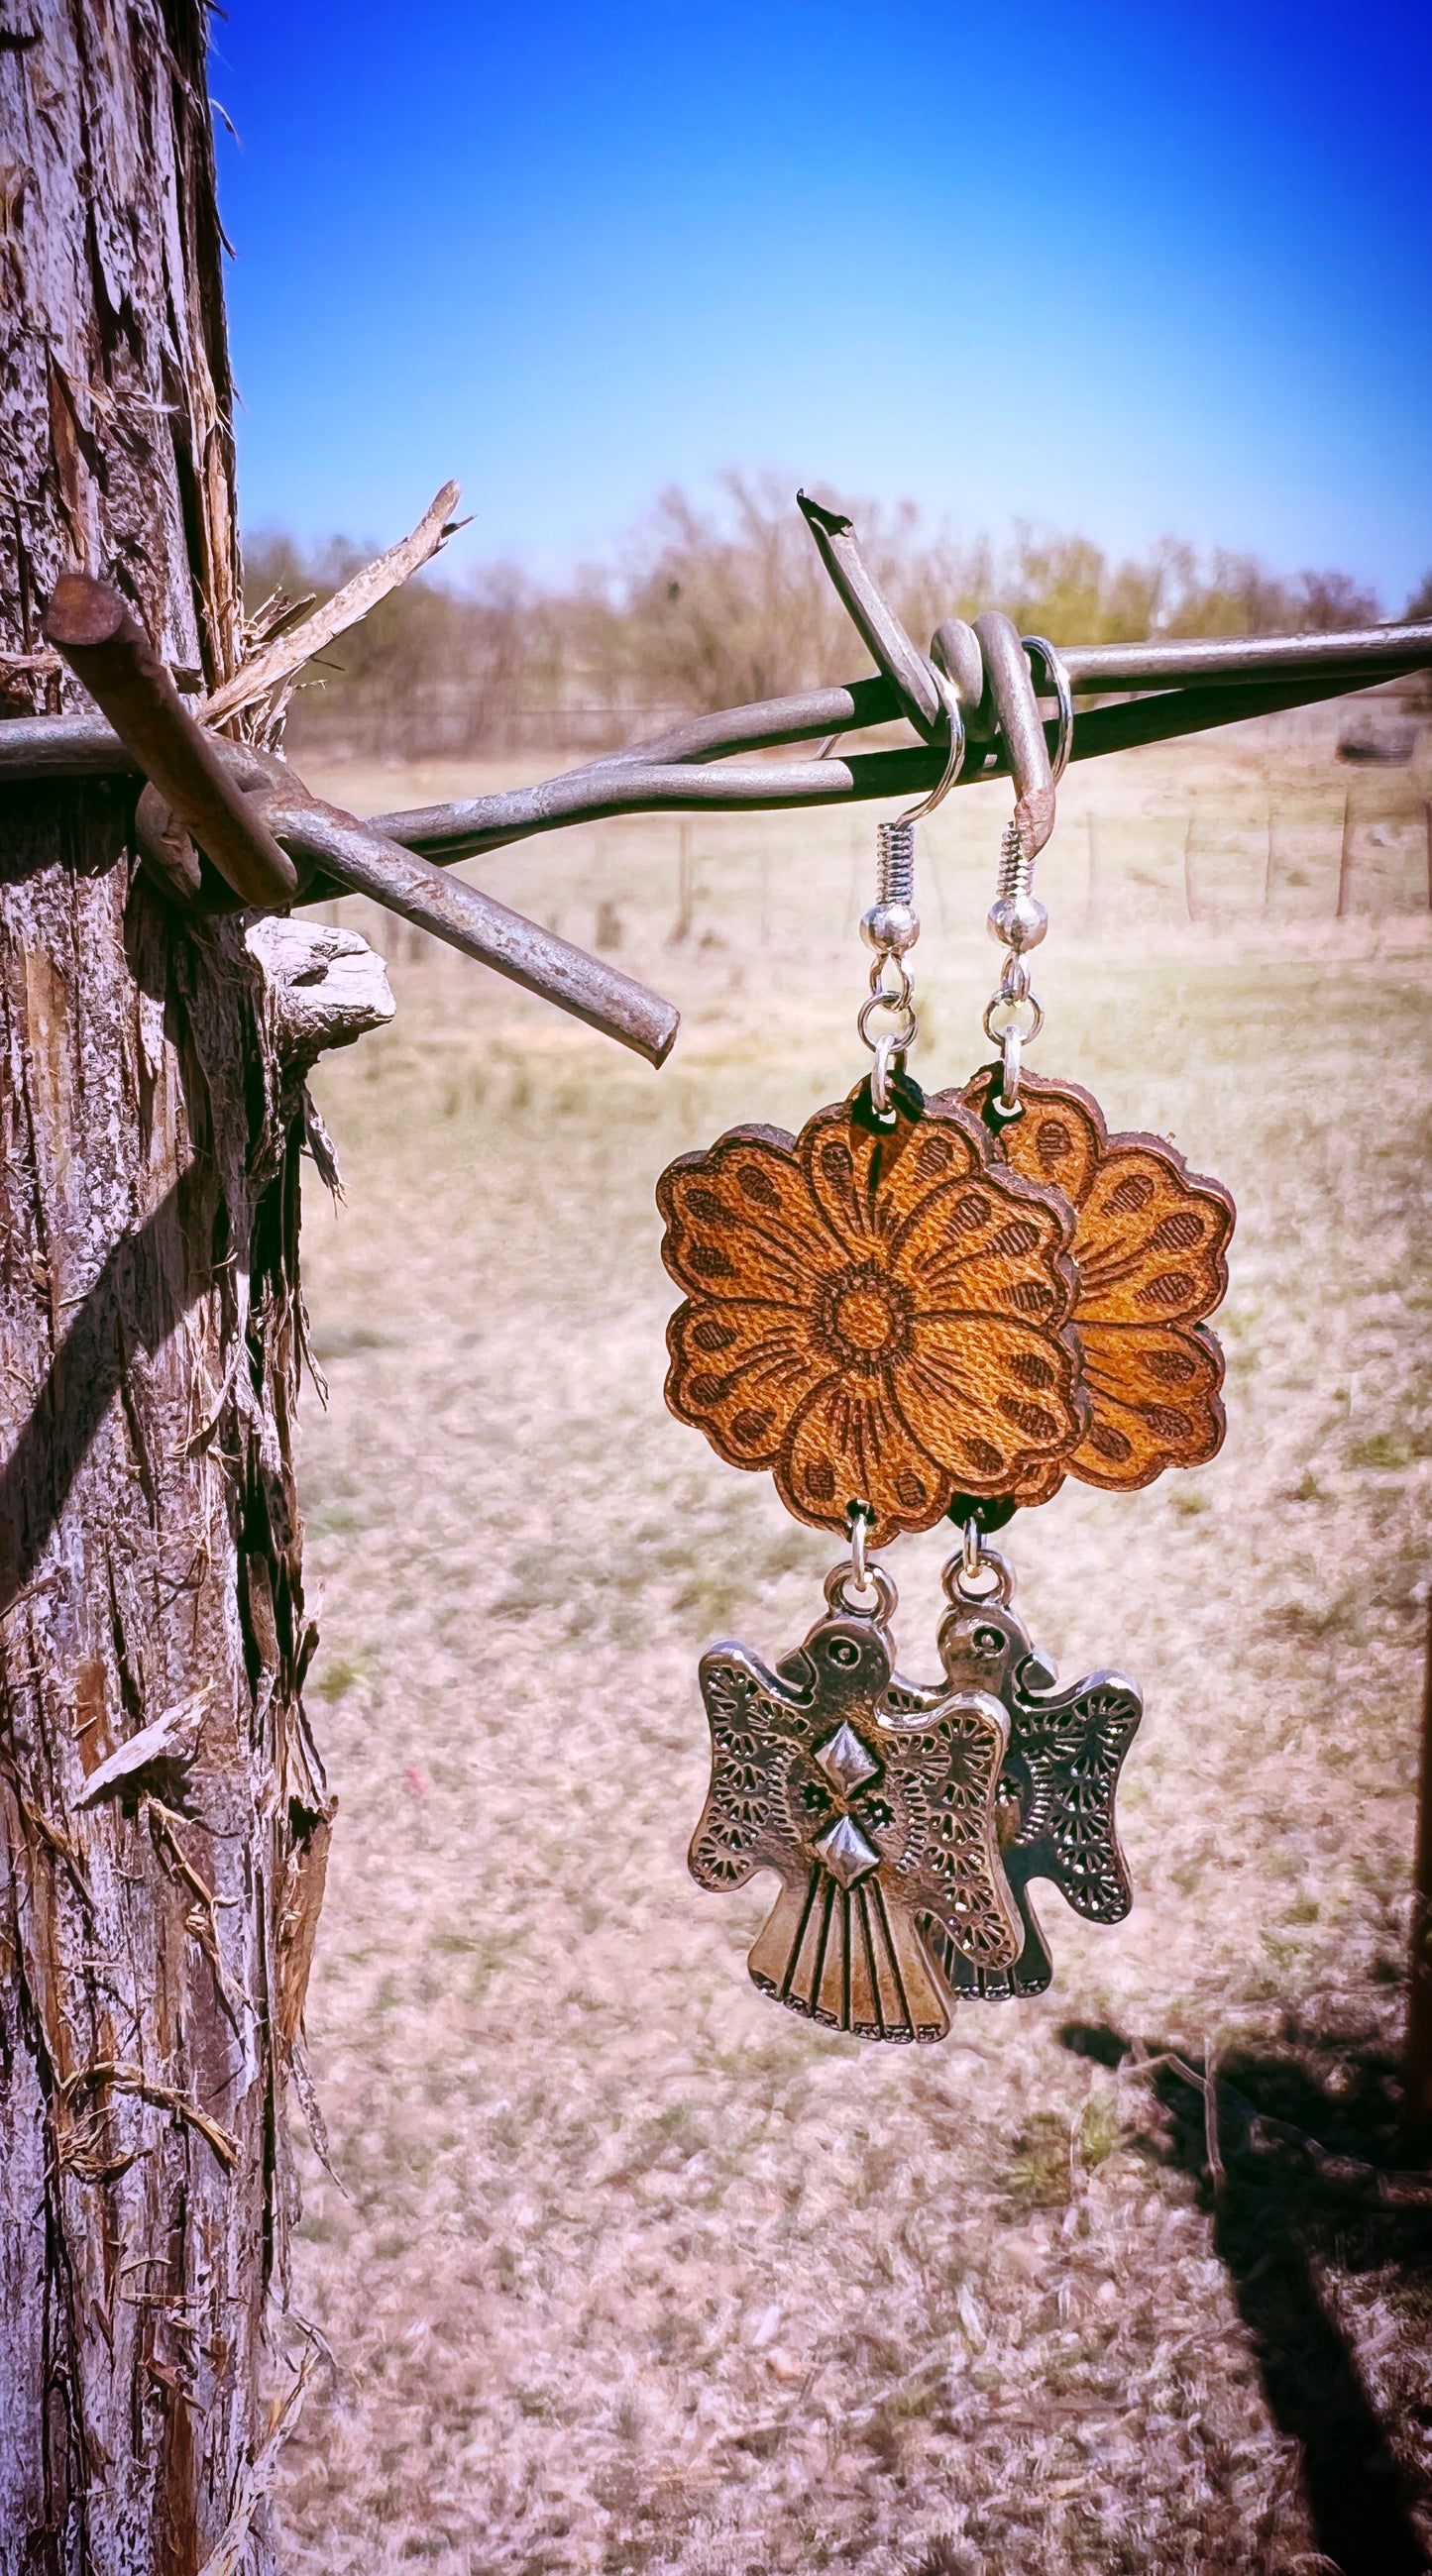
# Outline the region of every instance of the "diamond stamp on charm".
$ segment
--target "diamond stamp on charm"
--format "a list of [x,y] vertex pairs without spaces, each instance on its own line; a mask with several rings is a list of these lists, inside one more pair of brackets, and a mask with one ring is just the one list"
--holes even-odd
[[815,1760],[832,1784],[843,1794],[850,1794],[876,1775],[879,1764],[848,1722],[843,1722],[835,1735],[815,1753]]
[[823,1833],[815,1838],[814,1848],[824,1866],[847,1892],[872,1870],[879,1867],[880,1855],[848,1813],[842,1816]]
[[747,1963],[754,1983],[790,2010],[857,2036],[900,2043],[938,2040],[948,2032],[953,2005],[949,1973],[935,1966],[933,1943],[947,1944],[952,1956],[995,1969],[1015,1959],[1023,1929],[997,1851],[996,1788],[1009,1734],[1006,1713],[988,1692],[952,1689],[914,1721],[893,1717],[884,1703],[895,1661],[887,1623],[896,1596],[886,1574],[872,1565],[876,1607],[863,1613],[847,1601],[843,1565],[826,1582],[829,1610],[796,1653],[772,1671],[739,1646],[718,1646],[702,1660],[701,1682],[712,1738],[712,1787],[689,1855],[692,1874],[706,1888],[739,1887],[760,1867],[777,1872],[781,1891]]

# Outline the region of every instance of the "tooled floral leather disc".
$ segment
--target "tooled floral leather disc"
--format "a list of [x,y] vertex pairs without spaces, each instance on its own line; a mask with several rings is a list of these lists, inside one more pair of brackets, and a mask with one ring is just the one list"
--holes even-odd
[[[1020,1078],[1025,1115],[1001,1130],[997,1148],[1016,1172],[1058,1185],[1076,1209],[1074,1255],[1082,1283],[1075,1311],[1089,1411],[1088,1429],[1070,1456],[1028,1471],[1010,1492],[1022,1506],[1045,1501],[1068,1473],[1107,1490],[1145,1487],[1167,1468],[1199,1466],[1218,1453],[1225,1431],[1222,1349],[1202,1325],[1227,1292],[1226,1251],[1235,1220],[1234,1200],[1218,1182],[1190,1172],[1183,1157],[1164,1140],[1139,1132],[1109,1135],[1099,1105],[1081,1087],[1024,1072]],[[999,1068],[985,1067],[956,1097],[982,1113]]]
[[669,1322],[667,1404],[735,1466],[770,1470],[786,1508],[811,1525],[844,1531],[854,1501],[868,1505],[873,1543],[935,1524],[957,1492],[996,1495],[1052,1470],[1084,1431],[1077,1343],[1070,1324],[1077,1283],[1068,1248],[1074,1224],[1066,1197],[1006,1165],[981,1121],[953,1096],[921,1105],[918,1093],[904,1095],[893,1131],[873,1131],[859,1113],[864,1086],[848,1102],[817,1112],[796,1137],[765,1126],[741,1127],[668,1167],[658,1184],[665,1266],[687,1297]]

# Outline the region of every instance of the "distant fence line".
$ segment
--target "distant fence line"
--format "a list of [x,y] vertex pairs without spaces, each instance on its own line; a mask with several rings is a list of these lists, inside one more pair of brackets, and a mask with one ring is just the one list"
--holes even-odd
[[[1432,782],[1383,776],[1355,776],[1341,795],[1211,797],[1181,813],[1152,815],[1092,806],[1070,817],[1046,853],[1046,893],[1061,929],[1075,936],[1260,933],[1396,920],[1432,922]],[[598,870],[583,853],[552,925],[605,952],[624,949],[634,922],[667,947],[735,952],[754,923],[759,947],[788,936],[783,903],[809,921],[809,868],[829,865],[833,818],[768,817],[713,827],[709,817],[644,818],[626,827]],[[989,854],[984,841],[943,817],[928,830],[924,857],[929,927],[943,933],[982,922]],[[379,946],[396,963],[442,954],[423,932],[384,915],[372,925]],[[866,896],[869,852],[864,820],[850,835],[845,931],[852,930]],[[806,858],[791,889],[770,836],[794,821]],[[526,886],[520,900],[547,919],[539,888]]]
[[1259,920],[1307,922],[1432,914],[1432,796],[1379,797],[1358,781],[1342,798],[1341,817],[1332,801],[1290,798],[1270,800],[1260,817],[1194,807],[1185,818],[1112,815],[1093,808],[1084,817],[1088,856],[1083,922],[1088,929],[1108,929],[1118,919],[1184,919],[1191,927],[1222,928]]
[[389,695],[376,684],[326,700],[313,690],[295,699],[288,721],[287,747],[298,764],[306,753],[330,759],[410,763],[436,759],[513,757],[531,752],[561,762],[615,749],[644,734],[660,732],[682,720],[691,710],[677,702],[654,705],[610,704],[573,699],[547,704],[507,704],[495,709],[474,706],[472,692],[461,678]]

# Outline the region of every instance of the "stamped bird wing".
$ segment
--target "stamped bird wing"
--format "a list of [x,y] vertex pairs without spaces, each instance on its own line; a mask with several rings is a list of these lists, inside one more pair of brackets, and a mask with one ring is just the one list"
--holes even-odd
[[810,1718],[801,1693],[738,1645],[721,1643],[702,1657],[699,1680],[711,1735],[712,1763],[707,1799],[690,1847],[687,1864],[699,1885],[714,1890],[743,1886],[758,1868],[805,1871],[781,1787],[790,1755],[810,1734]]
[[1001,1780],[1003,1863],[1022,1926],[1022,1944],[1012,1964],[991,1968],[961,1956],[935,1925],[930,1931],[938,1962],[959,1998],[997,2001],[1046,1992],[1054,1975],[1051,1956],[1031,1900],[1030,1882],[1037,1877],[1053,1881],[1076,1912],[1096,1922],[1117,1923],[1129,1912],[1133,1896],[1115,1827],[1114,1800],[1120,1768],[1143,1712],[1137,1687],[1118,1674],[1098,1673],[1058,1695],[1040,1698],[1017,1692],[1010,1741]]
[[996,1791],[1008,1740],[1009,1718],[1001,1702],[984,1692],[955,1693],[918,1721],[881,1728],[881,1751],[908,1805],[909,1820],[904,1849],[890,1876],[901,1903],[943,1935],[958,1957],[980,1967],[1000,1968],[1018,1956],[1024,1931],[1008,1885],[998,1845]]
[[1142,1699],[1135,1685],[1116,1672],[1099,1672],[1048,1699],[1019,1695],[1015,1707],[1006,1777],[1020,1795],[1020,1822],[1006,1854],[1006,1868],[1018,1888],[1037,1876],[1052,1880],[1075,1912],[1092,1921],[1114,1924],[1129,1914],[1133,1894],[1115,1826],[1115,1797],[1122,1764],[1142,1718]]

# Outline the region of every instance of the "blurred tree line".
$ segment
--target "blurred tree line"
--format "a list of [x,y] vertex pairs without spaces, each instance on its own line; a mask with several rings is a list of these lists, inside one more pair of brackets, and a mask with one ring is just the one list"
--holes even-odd
[[[731,472],[721,479],[719,502],[706,508],[672,487],[603,567],[581,569],[567,584],[544,586],[510,563],[482,565],[457,586],[428,576],[395,593],[306,673],[289,722],[293,747],[354,748],[381,757],[613,746],[676,712],[714,709],[858,676],[865,661],[783,481]],[[1117,562],[1085,536],[1043,534],[1021,524],[1005,547],[926,530],[916,506],[856,504],[853,513],[873,568],[913,636],[924,643],[942,617],[1001,606],[1026,630],[1069,642],[1119,641],[1157,635],[1321,631],[1376,622],[1382,612],[1373,593],[1338,571],[1278,577],[1253,557],[1166,539],[1141,557]],[[272,593],[326,597],[367,560],[367,551],[340,539],[307,551],[272,533],[246,545],[246,588],[251,611]]]

